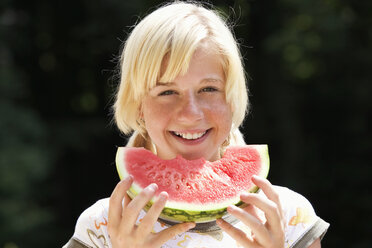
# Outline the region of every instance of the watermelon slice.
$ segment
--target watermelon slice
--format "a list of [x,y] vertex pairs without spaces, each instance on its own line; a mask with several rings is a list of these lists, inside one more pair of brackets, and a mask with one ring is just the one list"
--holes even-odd
[[[161,219],[177,223],[179,222],[192,221],[199,223],[212,221],[225,215],[227,206],[234,204],[238,206],[243,204],[240,200],[240,194],[243,192],[255,192],[259,189],[252,183],[251,178],[254,174],[263,177],[267,177],[269,169],[269,158],[267,145],[248,145],[244,146],[227,148],[222,158],[216,161],[212,162],[207,161],[203,158],[195,160],[187,160],[180,156],[170,160],[162,160],[150,151],[143,148],[135,148],[119,147],[116,156],[116,163],[118,172],[121,180],[129,175],[133,175],[134,181],[128,193],[131,198],[135,197],[140,192],[147,186],[152,183],[156,183],[159,188],[156,195],[165,190],[168,194],[169,198],[160,216]],[[146,211],[151,205],[155,199],[152,199],[146,207]]]

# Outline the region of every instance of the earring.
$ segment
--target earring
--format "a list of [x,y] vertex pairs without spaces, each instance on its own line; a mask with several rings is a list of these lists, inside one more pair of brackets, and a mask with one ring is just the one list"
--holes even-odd
[[137,123],[141,128],[145,129],[145,123],[144,119],[140,118],[136,121]]
[[230,144],[230,133],[228,136],[222,144],[222,147],[228,147]]

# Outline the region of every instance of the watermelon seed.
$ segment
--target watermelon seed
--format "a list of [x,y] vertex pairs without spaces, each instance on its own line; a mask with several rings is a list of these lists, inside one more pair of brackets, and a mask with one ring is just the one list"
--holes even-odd
[[199,190],[199,188],[198,183],[195,183],[194,186],[195,189],[198,190]]
[[190,183],[186,183],[186,186],[190,189],[192,189],[192,185],[191,187]]
[[181,180],[182,183],[185,183],[186,179],[185,177],[182,177]]
[[149,178],[153,178],[155,176],[155,172],[152,172],[148,174],[147,177]]
[[169,178],[171,174],[172,173],[168,171],[167,173],[166,171],[165,178]]
[[176,186],[176,190],[179,190],[180,188],[181,187],[177,184]]
[[160,183],[162,181],[163,177],[160,175],[155,178],[156,182]]
[[154,166],[150,165],[146,167],[146,170],[152,170],[154,168],[152,167]]
[[179,178],[178,174],[175,174],[174,177],[174,181],[177,181]]
[[195,179],[195,173],[194,172],[190,172],[190,177],[191,179]]

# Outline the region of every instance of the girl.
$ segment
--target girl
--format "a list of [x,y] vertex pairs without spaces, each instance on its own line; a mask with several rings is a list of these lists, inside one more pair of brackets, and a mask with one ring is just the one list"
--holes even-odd
[[[144,147],[150,150],[162,159],[171,159],[179,155],[191,160],[203,157],[210,161],[218,160],[228,145],[245,145],[239,129],[249,106],[243,66],[237,43],[228,27],[218,14],[213,11],[194,3],[175,2],[162,7],[153,12],[141,21],[133,30],[126,42],[121,56],[121,79],[114,107],[116,124],[123,133],[128,134],[134,131],[127,146]],[[155,194],[158,188],[156,184],[151,184],[131,201],[126,193],[132,182],[132,177],[128,177],[117,184],[110,198],[99,201],[82,213],[77,223],[73,237],[64,247],[112,247],[116,248],[163,247],[262,247],[270,248],[297,247],[320,247],[320,240],[328,228],[328,224],[317,217],[310,203],[302,196],[288,189],[272,185],[265,179],[254,177],[253,182],[263,190],[258,194],[241,194],[241,200],[249,204],[243,209],[232,206],[228,207],[228,212],[240,221],[235,225],[220,219],[214,223],[214,231],[204,232],[193,232],[194,223],[183,223],[168,227],[158,221],[158,217],[168,197],[167,192],[161,192],[158,199],[146,214],[142,209]]]

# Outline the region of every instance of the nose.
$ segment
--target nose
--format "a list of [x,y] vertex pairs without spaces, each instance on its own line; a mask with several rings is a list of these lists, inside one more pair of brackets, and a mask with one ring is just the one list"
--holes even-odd
[[196,96],[191,92],[188,92],[188,93],[184,95],[180,105],[179,110],[177,114],[177,119],[181,122],[188,124],[186,123],[191,123],[191,124],[198,121],[202,119],[204,115],[203,112],[201,104],[198,100]]

